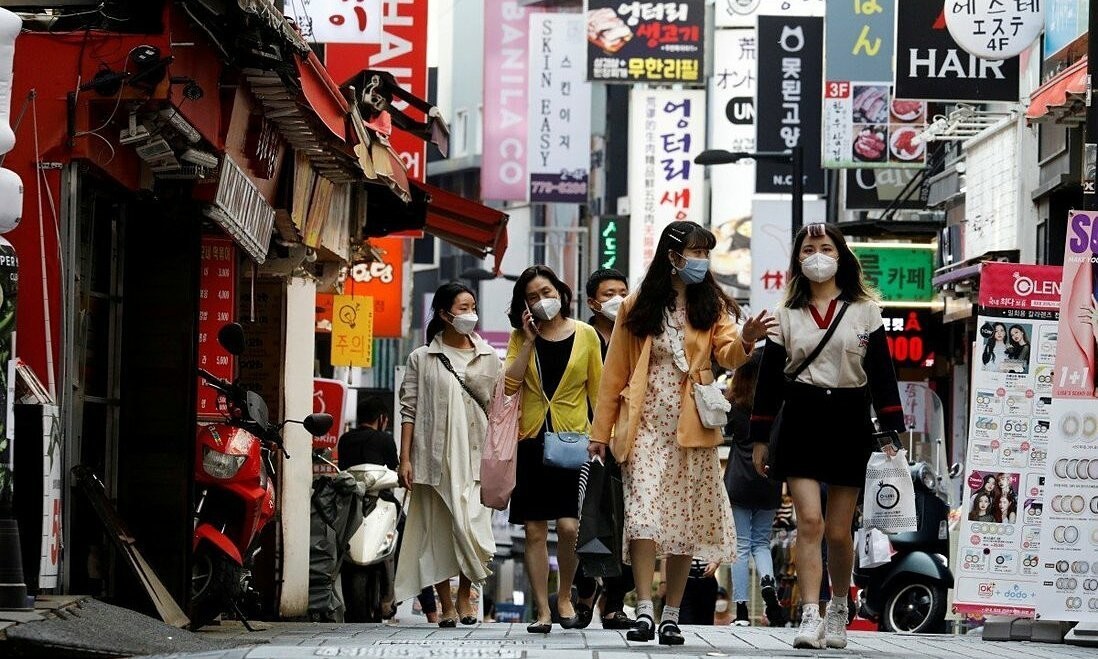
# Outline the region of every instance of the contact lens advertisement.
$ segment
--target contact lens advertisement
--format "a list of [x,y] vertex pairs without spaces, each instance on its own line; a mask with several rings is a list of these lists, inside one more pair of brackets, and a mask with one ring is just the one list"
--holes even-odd
[[1034,617],[1042,580],[1039,572],[1042,520],[1047,514],[1043,504],[1049,438],[1053,415],[1053,372],[1057,344],[1060,267],[987,262],[981,270],[979,336],[973,350],[969,428],[965,467],[962,512],[953,572],[956,580],[954,606],[956,613]]
[[1061,288],[1062,304],[1058,332],[1059,337],[1053,382],[1054,397],[1045,490],[1045,518],[1042,526],[1040,571],[1042,583],[1037,609],[1038,618],[1066,621],[1098,621],[1098,401],[1095,397],[1095,359],[1098,321],[1095,275],[1098,271],[1098,213],[1074,212],[1069,219]]

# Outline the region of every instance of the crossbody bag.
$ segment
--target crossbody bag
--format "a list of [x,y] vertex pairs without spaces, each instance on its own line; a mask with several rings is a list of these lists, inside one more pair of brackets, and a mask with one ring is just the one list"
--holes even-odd
[[578,470],[588,461],[588,447],[590,440],[588,433],[565,431],[554,431],[549,407],[550,403],[549,399],[545,392],[540,360],[535,345],[534,350],[535,367],[537,372],[542,394],[546,404],[546,415],[545,419],[546,427],[544,438],[543,463],[549,466],[573,470]]

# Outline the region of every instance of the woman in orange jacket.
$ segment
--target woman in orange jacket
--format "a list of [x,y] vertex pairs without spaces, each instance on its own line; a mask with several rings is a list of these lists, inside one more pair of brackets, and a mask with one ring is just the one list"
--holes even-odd
[[723,441],[721,429],[704,423],[696,405],[694,387],[713,383],[712,360],[729,369],[744,363],[756,342],[765,337],[775,321],[764,312],[738,327],[739,306],[722,291],[708,270],[710,251],[716,243],[713,233],[693,222],[673,222],[664,229],[639,292],[622,303],[605,362],[589,449],[593,455],[604,455],[607,445],[622,465],[625,506],[626,561],[632,564],[637,590],[637,626],[626,635],[630,641],[651,641],[655,636],[651,586],[657,556],[666,556],[667,582],[665,605],[658,631],[660,644],[677,645],[685,642],[677,623],[679,609],[693,556],[712,563],[732,562],[735,556],[735,528],[721,473],[717,448]]

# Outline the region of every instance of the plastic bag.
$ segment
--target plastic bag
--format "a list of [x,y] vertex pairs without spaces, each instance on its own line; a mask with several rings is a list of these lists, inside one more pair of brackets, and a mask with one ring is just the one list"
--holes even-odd
[[508,396],[504,389],[504,378],[501,374],[496,384],[492,400],[489,405],[487,434],[482,451],[480,468],[481,482],[481,504],[497,510],[507,509],[511,495],[515,485],[516,471],[516,452],[520,411],[521,392]]
[[858,560],[858,568],[869,569],[890,563],[894,551],[887,535],[875,528],[858,529],[855,540]]
[[900,449],[892,459],[885,452],[875,452],[871,454],[867,467],[863,503],[863,528],[868,529],[876,528],[885,533],[890,534],[916,531],[918,527],[914,489],[906,456],[906,450]]

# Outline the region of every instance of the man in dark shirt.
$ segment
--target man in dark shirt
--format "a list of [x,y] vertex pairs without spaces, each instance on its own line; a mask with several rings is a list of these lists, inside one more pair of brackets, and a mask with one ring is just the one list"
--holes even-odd
[[389,420],[387,406],[383,400],[376,396],[369,396],[359,401],[357,408],[358,427],[342,435],[338,441],[338,465],[341,471],[358,464],[379,464],[395,470],[399,464],[395,440],[391,434],[385,430]]
[[603,358],[605,358],[614,325],[620,305],[629,292],[629,286],[624,274],[615,269],[600,269],[591,274],[586,284],[587,305],[594,313],[589,322],[596,329],[600,339]]

